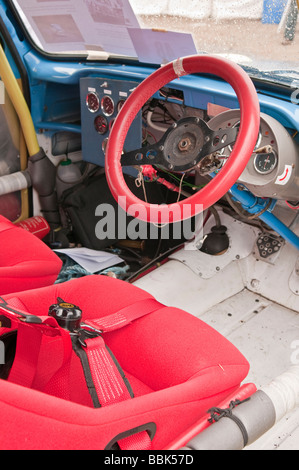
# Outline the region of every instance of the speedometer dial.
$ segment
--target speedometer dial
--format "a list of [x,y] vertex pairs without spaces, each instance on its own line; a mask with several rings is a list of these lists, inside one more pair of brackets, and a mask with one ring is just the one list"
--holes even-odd
[[[262,138],[261,130],[259,130],[259,132],[257,140],[255,147],[255,149],[258,149],[260,145]],[[237,121],[236,123],[231,126],[234,128],[238,128],[239,130],[240,125],[240,121]],[[234,145],[229,145],[228,147],[231,152],[232,150]]]
[[109,96],[104,96],[101,101],[101,108],[103,112],[106,116],[111,116],[114,112],[115,107],[112,98]]
[[94,113],[98,111],[100,104],[98,96],[96,92],[89,92],[86,97],[86,105],[90,112]]
[[107,119],[103,116],[102,115],[98,115],[95,119],[94,121],[94,125],[97,132],[102,135],[106,133],[108,130],[108,123]]
[[272,172],[277,165],[277,155],[276,153],[273,149],[271,152],[265,153],[257,153],[255,157],[253,162],[255,170],[259,173],[262,174],[268,174]]
[[119,101],[117,105],[117,109],[118,113],[120,111],[122,107],[125,102],[125,101],[126,100],[123,99],[119,100]]

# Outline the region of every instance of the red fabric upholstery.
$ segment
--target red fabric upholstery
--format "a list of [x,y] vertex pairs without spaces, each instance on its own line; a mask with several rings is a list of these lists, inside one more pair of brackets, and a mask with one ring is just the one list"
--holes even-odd
[[36,288],[53,284],[57,277],[61,268],[62,263],[58,256],[44,243],[35,236],[22,228],[16,226],[0,214],[0,295],[12,292]]
[[[0,449],[104,449],[114,437],[130,429],[149,423],[155,423],[157,431],[152,444],[154,449],[163,449],[178,436],[200,419],[208,409],[218,404],[237,389],[248,373],[249,363],[232,344],[213,329],[195,317],[179,309],[163,306],[155,312],[145,316],[122,328],[103,335],[106,343],[115,355],[131,384],[136,398],[93,410],[78,359],[73,360],[71,385],[72,395],[70,401],[55,397],[36,390],[41,389],[44,378],[42,372],[35,382],[32,390],[0,379],[1,420],[0,425]],[[140,309],[140,302],[153,296],[132,285],[104,276],[89,276],[61,284],[4,296],[6,301],[16,297],[28,311],[34,314],[47,315],[48,308],[59,297],[66,301],[79,305],[83,312],[83,320],[109,315],[137,301]],[[55,353],[49,348],[49,363]],[[41,361],[46,362],[45,356]]]

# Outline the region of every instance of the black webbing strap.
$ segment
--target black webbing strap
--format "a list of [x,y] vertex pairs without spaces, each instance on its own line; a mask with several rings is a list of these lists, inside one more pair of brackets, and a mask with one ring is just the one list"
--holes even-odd
[[248,434],[246,429],[243,423],[238,417],[233,414],[233,409],[237,406],[249,400],[250,398],[251,397],[248,398],[241,401],[239,400],[231,401],[229,405],[229,408],[223,409],[215,407],[208,410],[208,412],[212,416],[207,420],[211,423],[219,421],[221,418],[225,417],[233,420],[238,426],[242,434],[245,448],[248,442]]

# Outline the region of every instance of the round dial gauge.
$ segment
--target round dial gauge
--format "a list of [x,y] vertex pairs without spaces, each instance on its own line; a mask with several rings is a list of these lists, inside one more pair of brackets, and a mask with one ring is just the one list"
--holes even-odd
[[94,112],[93,113],[98,111],[100,104],[98,96],[96,92],[89,92],[86,97],[86,105],[90,112]]
[[123,99],[119,100],[119,101],[117,105],[117,109],[118,113],[120,111],[122,107],[125,102],[125,101],[126,100]]
[[95,119],[94,121],[94,125],[97,132],[102,135],[106,133],[108,130],[108,123],[107,119],[103,116],[102,115],[98,115]]
[[262,174],[268,174],[272,172],[277,165],[277,155],[275,151],[271,151],[273,152],[263,153],[257,153],[255,157],[253,162],[255,170],[259,173]]
[[102,145],[102,150],[104,154],[105,154],[108,141],[108,137],[107,137],[103,140]]
[[109,96],[104,96],[101,101],[101,108],[103,112],[106,116],[110,116],[113,114],[115,107],[114,108],[114,103],[111,97]]

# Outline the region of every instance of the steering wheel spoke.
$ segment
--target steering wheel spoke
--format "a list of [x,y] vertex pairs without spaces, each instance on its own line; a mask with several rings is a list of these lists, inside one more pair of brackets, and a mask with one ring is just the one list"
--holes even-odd
[[140,166],[145,165],[150,165],[163,164],[163,148],[162,144],[156,143],[155,144],[138,149],[127,152],[122,154],[120,162],[122,166],[132,166],[136,165]]
[[202,149],[200,154],[200,158],[204,158],[206,156],[216,152],[220,150],[228,145],[234,144],[237,138],[238,132],[238,127],[232,128],[219,129],[218,131],[212,131],[204,121],[202,121],[208,128],[210,130],[206,134],[205,139],[205,143]]
[[179,171],[188,171],[198,164],[203,158],[235,142],[237,137],[238,128],[219,129],[218,131],[213,131],[204,121],[197,117],[190,117],[182,119],[170,126],[158,143],[121,154],[121,166],[146,165],[159,165],[168,170]]

